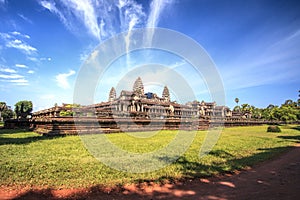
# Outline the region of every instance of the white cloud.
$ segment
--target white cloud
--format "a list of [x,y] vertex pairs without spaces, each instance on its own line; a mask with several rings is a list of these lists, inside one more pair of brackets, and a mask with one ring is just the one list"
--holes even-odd
[[62,12],[59,11],[56,7],[56,6],[55,2],[51,2],[47,1],[43,0],[45,1],[41,1],[40,4],[40,5],[48,10],[52,13],[56,14],[58,16],[65,26],[67,26],[70,30],[70,25],[68,21],[65,17]]
[[33,74],[36,73],[32,70],[30,70],[26,73],[31,74]]
[[[160,15],[162,12],[162,11],[167,5],[172,3],[172,0],[168,1],[162,1],[156,0],[158,1],[153,0],[150,5],[150,11],[147,22],[147,27],[153,28],[157,27],[159,21]],[[147,34],[147,42],[151,43],[154,34],[154,30],[150,30]]]
[[167,5],[172,3],[172,0],[166,1],[153,0],[150,5],[150,12],[147,23],[147,27],[156,27],[159,21],[160,16],[161,12]]
[[10,33],[13,35],[18,36],[19,36],[29,39],[30,39],[30,36],[25,34],[20,33],[20,32],[15,31]]
[[28,83],[28,80],[27,80],[23,78],[19,79],[9,80],[9,82],[16,83]]
[[0,68],[1,73],[2,72],[11,73],[15,73],[17,72],[13,69],[9,68]]
[[6,43],[6,47],[13,48],[17,49],[23,52],[28,55],[31,55],[37,52],[37,49],[36,48],[29,45],[25,42],[18,39],[16,39],[14,40],[9,41]]
[[23,78],[25,77],[18,74],[8,74],[10,75],[4,74],[0,74],[0,78],[7,79],[16,79]]
[[[65,26],[73,32],[76,32],[74,27],[78,27],[78,22],[83,24],[91,35],[101,41],[119,32],[127,31],[132,29],[138,25],[142,26],[145,22],[146,13],[145,15],[142,5],[133,0],[119,0],[117,4],[116,1],[104,1],[82,0],[67,0],[56,2],[44,0],[40,2],[40,5],[59,17],[59,18]],[[119,19],[115,18],[119,15]]]
[[30,84],[27,82],[17,82],[12,85],[22,86],[26,86]]
[[21,68],[27,68],[29,67],[23,64],[15,64],[16,67]]
[[19,18],[20,17],[27,22],[31,24],[33,24],[33,22],[28,18],[21,14],[18,14]]
[[34,47],[21,40],[20,37],[24,37],[28,39],[31,38],[27,35],[25,35],[20,33],[16,31],[9,33],[0,33],[0,37],[4,40],[5,44],[6,47],[10,48],[14,48],[19,50],[23,52],[28,55],[29,55],[33,54],[37,52],[37,49]]
[[39,62],[39,60],[35,57],[28,56],[27,59],[34,62]]
[[12,36],[6,33],[0,33],[0,37],[4,40],[7,40],[12,38]]
[[56,81],[58,86],[64,89],[69,89],[70,87],[70,85],[68,81],[68,78],[76,73],[74,70],[70,70],[68,73],[64,73],[56,75]]
[[91,1],[83,0],[67,0],[63,1],[65,5],[69,7],[73,12],[85,25],[88,29],[91,34],[100,40],[100,29],[98,25],[97,16],[95,13],[95,11]]
[[42,61],[51,61],[52,60],[51,57],[43,57],[39,59]]

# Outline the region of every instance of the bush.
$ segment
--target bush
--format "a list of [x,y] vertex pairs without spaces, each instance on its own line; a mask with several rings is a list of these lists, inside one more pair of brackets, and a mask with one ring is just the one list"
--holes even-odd
[[60,116],[73,116],[75,113],[72,111],[60,111]]
[[268,126],[267,131],[268,132],[281,132],[281,128],[280,130],[279,126],[275,125],[270,125],[272,126]]

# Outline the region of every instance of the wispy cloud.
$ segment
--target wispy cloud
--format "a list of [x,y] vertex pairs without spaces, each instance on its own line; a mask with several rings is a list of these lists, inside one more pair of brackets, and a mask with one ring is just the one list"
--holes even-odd
[[31,74],[33,74],[36,73],[32,70],[30,70],[26,73]]
[[67,73],[63,73],[56,75],[56,77],[55,78],[58,86],[64,89],[68,89],[70,88],[70,84],[69,83],[68,78],[76,73],[74,70],[71,70]]
[[34,62],[39,62],[39,59],[35,57],[29,56],[27,56],[27,59]]
[[52,13],[58,16],[64,25],[69,29],[73,31],[75,26],[80,22],[85,26],[87,31],[94,37],[101,41],[117,33],[127,31],[131,31],[133,28],[146,26],[153,27],[157,26],[161,14],[164,8],[173,2],[173,0],[161,1],[152,0],[150,7],[149,16],[147,18],[146,8],[145,10],[141,4],[134,0],[115,0],[111,1],[101,0],[75,0],[53,1],[44,0],[39,3],[40,5]]
[[17,71],[13,69],[9,68],[0,68],[0,72],[4,72],[1,74],[0,75],[0,80],[1,82],[12,83],[14,85],[29,85],[28,79],[27,81],[24,76],[19,74],[17,74]]
[[63,1],[73,12],[77,17],[79,19],[84,23],[86,27],[92,35],[99,39],[100,39],[100,30],[97,19],[97,16],[94,9],[92,2],[89,0],[67,0]]
[[33,24],[32,20],[31,20],[23,15],[22,14],[18,14],[19,17],[21,18],[25,21],[31,24]]
[[16,67],[21,68],[27,68],[29,67],[23,64],[15,64]]
[[30,39],[30,36],[25,34],[21,34],[20,32],[14,31],[10,33],[13,35],[18,36],[19,36],[29,39]]
[[30,55],[37,52],[37,49],[36,48],[29,45],[25,42],[17,39],[9,41],[6,43],[6,47],[14,48],[19,50],[23,52],[28,55]]
[[152,0],[151,4],[150,5],[150,13],[147,22],[147,27],[157,27],[160,17],[161,14],[163,9],[167,6],[171,4],[172,4],[173,0]]
[[52,13],[58,16],[60,20],[61,20],[63,24],[69,28],[70,28],[70,23],[69,25],[68,21],[63,14],[63,13],[58,10],[56,6],[56,3],[51,1],[47,1],[43,0],[44,1],[40,1],[40,5],[51,12]]
[[5,46],[9,48],[13,48],[17,49],[21,51],[27,55],[32,55],[36,53],[37,53],[37,49],[34,47],[26,43],[23,39],[30,39],[30,36],[21,33],[16,31],[8,33],[0,33],[0,36],[5,43]]
[[59,5],[64,7],[61,10],[57,8],[57,6],[55,2],[49,1],[45,1],[45,0],[40,2],[40,5],[59,17],[59,18],[66,27],[71,30],[73,29],[72,24],[73,19],[72,21],[73,16],[74,16],[81,21],[92,35],[97,38],[100,39],[100,29],[98,25],[97,15],[96,15],[92,2],[88,0],[69,0],[61,1],[61,5]]
[[291,82],[299,79],[300,71],[298,63],[300,62],[299,52],[300,38],[300,30],[295,30],[285,34],[281,38],[275,37],[277,38],[262,38],[270,44],[266,45],[258,51],[257,43],[248,44],[248,48],[243,51],[239,56],[234,59],[235,62],[223,64],[221,72],[226,88],[232,90],[272,84],[282,81],[287,82]]
[[[150,5],[150,12],[148,18],[146,27],[153,28],[157,27],[160,17],[160,13],[161,15],[162,11],[167,5],[172,3],[172,0],[161,1],[159,0],[152,0],[151,4]],[[149,30],[147,34],[147,42],[150,43],[152,42],[152,39],[154,34],[154,30]]]
[[0,78],[7,79],[15,79],[24,78],[24,76],[17,74],[0,74]]
[[28,84],[28,80],[27,80],[23,78],[19,79],[17,79],[9,80],[9,82],[20,84]]
[[17,72],[13,69],[9,68],[0,68],[0,72],[12,73],[16,73]]
[[51,61],[52,60],[51,57],[43,57],[39,59],[42,61]]

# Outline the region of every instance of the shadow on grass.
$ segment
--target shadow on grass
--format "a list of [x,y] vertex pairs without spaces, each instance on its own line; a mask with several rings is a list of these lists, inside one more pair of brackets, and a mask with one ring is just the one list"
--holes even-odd
[[[0,145],[13,144],[21,145],[43,140],[48,140],[60,137],[64,137],[64,135],[50,136],[36,134],[36,136],[22,137],[18,137],[18,134],[22,133],[29,132],[29,130],[23,129],[1,129],[0,132]],[[10,136],[3,137],[2,135],[4,134],[8,134]]]
[[[228,152],[220,150],[212,151],[209,155],[224,157],[225,155],[229,158],[225,164],[216,163],[211,165],[202,164],[198,162],[192,162],[183,157],[182,157],[175,162],[182,168],[184,175],[183,179],[179,180],[175,180],[170,177],[163,176],[155,180],[149,180],[141,179],[135,180],[135,184],[131,187],[125,186],[118,186],[108,189],[98,185],[87,188],[68,190],[55,190],[51,189],[33,190],[28,191],[14,198],[15,200],[24,199],[58,199],[62,200],[71,199],[197,199],[201,197],[209,197],[212,199],[231,199],[238,199],[239,196],[234,196],[233,189],[237,186],[245,184],[249,179],[231,176],[231,179],[227,176],[209,179],[205,182],[199,181],[199,177],[203,178],[208,177],[208,173],[219,173],[217,174],[231,173],[235,170],[239,170],[249,166],[253,166],[259,162],[268,160],[272,157],[293,148],[291,147],[279,147],[275,148],[260,149],[262,152],[240,159],[236,159]],[[265,193],[266,186],[262,187],[258,184],[254,184],[253,190],[258,193],[260,191]],[[228,182],[230,186],[224,187],[224,181],[228,186]],[[270,182],[268,187],[272,187],[272,182]],[[169,158],[161,158],[164,159],[171,159]],[[218,193],[217,191],[223,191]]]
[[0,136],[3,134],[16,134],[24,132],[28,132],[31,130],[25,129],[7,129],[3,127],[3,128],[0,129]]
[[300,126],[297,126],[295,127],[290,128],[296,130],[300,131]]
[[278,138],[290,140],[293,142],[300,143],[300,135],[295,135],[293,136],[277,136]]

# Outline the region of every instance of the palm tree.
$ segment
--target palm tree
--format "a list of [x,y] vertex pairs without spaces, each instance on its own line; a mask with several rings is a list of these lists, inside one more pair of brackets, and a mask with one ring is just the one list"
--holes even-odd
[[239,102],[239,98],[235,98],[235,102],[237,103],[237,106]]

